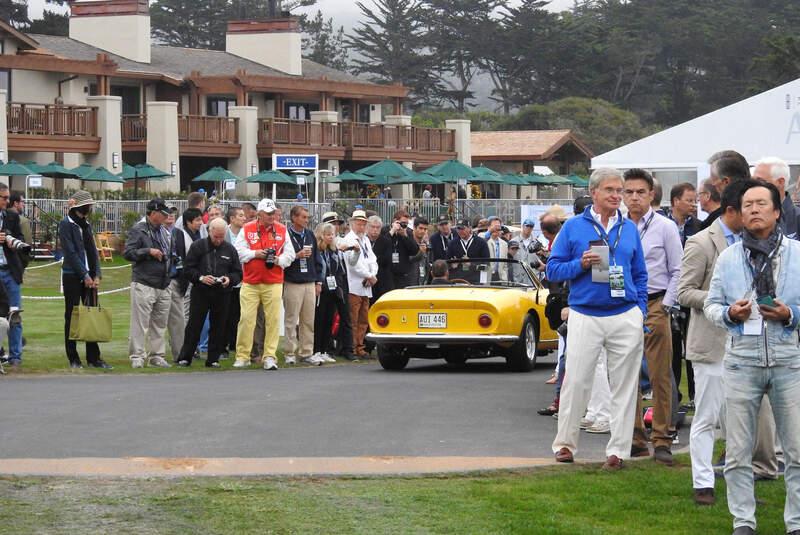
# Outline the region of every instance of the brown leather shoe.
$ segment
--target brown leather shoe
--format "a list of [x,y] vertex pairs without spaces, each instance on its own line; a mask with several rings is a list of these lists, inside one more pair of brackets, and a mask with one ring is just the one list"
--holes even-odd
[[607,459],[603,466],[603,470],[614,471],[621,470],[623,467],[623,461],[615,455],[610,455]]
[[665,446],[657,446],[654,451],[654,458],[655,462],[669,466],[673,466],[674,462],[673,456],[669,448]]
[[555,455],[555,460],[558,462],[570,463],[574,462],[573,454],[568,448],[562,447]]
[[714,492],[714,488],[702,488],[698,489],[695,489],[694,497],[694,501],[696,505],[709,506],[714,505],[715,501]]
[[636,446],[631,446],[631,457],[649,457],[650,453],[649,449],[645,446],[644,448]]

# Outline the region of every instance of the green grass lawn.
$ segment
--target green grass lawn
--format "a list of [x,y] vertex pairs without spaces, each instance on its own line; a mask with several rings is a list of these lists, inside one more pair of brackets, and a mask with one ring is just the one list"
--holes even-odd
[[[87,368],[76,370],[69,368],[64,346],[64,300],[26,300],[24,296],[59,296],[60,267],[56,265],[30,270],[47,262],[31,263],[25,273],[22,287],[23,332],[28,342],[23,352],[23,365],[17,369],[6,369],[11,374],[65,373],[70,374],[124,373],[202,372],[214,373],[221,371],[205,368],[202,361],[194,361],[190,368],[145,368],[137,370],[131,370],[127,352],[130,315],[130,299],[128,291],[100,296],[100,304],[113,310],[113,340],[109,342],[100,344],[102,358],[116,368],[112,371]],[[129,264],[122,257],[115,255],[115,261],[103,264],[103,277],[100,288],[101,292],[130,286],[131,269],[127,267],[120,269],[106,269]],[[233,359],[221,361],[222,370],[232,370]],[[85,345],[79,342],[77,349],[85,366]],[[171,361],[171,352],[167,344],[167,359]],[[282,350],[279,345],[278,357],[282,360]]]
[[[3,498],[2,532],[20,534],[36,533],[283,534],[565,534],[729,534],[733,524],[727,510],[724,480],[717,483],[717,504],[710,508],[693,505],[688,455],[678,455],[676,466],[668,469],[648,461],[630,462],[622,472],[604,473],[595,466],[559,466],[530,470],[440,476],[276,479],[257,478],[223,479],[0,479],[0,494]],[[756,494],[767,504],[758,506],[759,534],[785,534],[782,517],[785,496],[783,480],[757,483]]]

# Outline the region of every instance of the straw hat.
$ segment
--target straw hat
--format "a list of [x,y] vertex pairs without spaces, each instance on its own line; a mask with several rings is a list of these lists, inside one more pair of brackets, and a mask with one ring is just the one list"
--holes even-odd
[[559,222],[565,222],[569,217],[564,210],[560,205],[555,205],[550,207],[546,211],[546,213],[555,216]]
[[71,195],[70,200],[74,201],[73,208],[76,208],[88,205],[92,205],[96,202],[92,198],[90,193],[86,191],[82,190],[77,190]]
[[362,210],[357,210],[352,213],[350,220],[360,220],[367,221],[367,219],[366,212]]

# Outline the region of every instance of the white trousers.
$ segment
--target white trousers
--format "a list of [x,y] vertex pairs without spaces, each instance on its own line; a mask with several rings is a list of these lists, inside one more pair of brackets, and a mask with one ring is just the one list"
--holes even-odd
[[554,454],[564,446],[574,454],[577,450],[580,420],[585,413],[601,349],[606,349],[609,384],[611,393],[610,418],[611,436],[606,449],[606,456],[616,455],[619,459],[629,459],[631,449],[639,375],[643,350],[643,314],[636,305],[624,313],[610,316],[590,316],[582,314],[573,309],[570,312],[567,342],[567,369],[562,387],[559,408],[558,431],[552,446]]
[[607,356],[606,352],[603,348],[600,353],[595,371],[591,394],[588,405],[586,415],[587,419],[597,422],[610,422],[610,410],[611,394],[608,375],[607,364]]
[[692,469],[693,489],[707,488],[715,488],[715,479],[712,462],[715,437],[715,428],[720,421],[720,417],[724,404],[724,396],[722,376],[723,368],[721,360],[719,363],[712,363],[692,362],[695,381],[695,412],[690,431],[690,450]]

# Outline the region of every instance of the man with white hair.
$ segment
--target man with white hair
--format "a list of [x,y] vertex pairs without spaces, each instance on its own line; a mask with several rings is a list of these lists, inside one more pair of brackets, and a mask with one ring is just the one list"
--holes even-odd
[[367,356],[364,340],[368,326],[368,312],[372,295],[372,287],[377,283],[378,263],[369,238],[366,234],[367,216],[363,210],[355,210],[350,219],[350,231],[342,241],[346,245],[345,260],[348,279],[351,319],[353,330],[353,347],[355,356],[363,358]]
[[591,173],[589,189],[594,203],[582,213],[566,221],[554,243],[546,269],[547,278],[552,281],[570,281],[567,357],[570,366],[562,387],[559,408],[558,432],[552,446],[557,462],[572,462],[577,448],[580,421],[586,410],[598,358],[602,349],[606,349],[611,398],[610,439],[606,449],[607,460],[603,467],[607,470],[621,470],[623,460],[630,457],[634,425],[638,380],[643,349],[643,322],[647,312],[647,274],[641,242],[636,224],[623,216],[619,209],[624,189],[621,171],[611,168],[600,168]]
[[226,319],[228,308],[228,296],[233,287],[241,282],[242,270],[237,251],[233,246],[225,241],[228,226],[223,218],[215,218],[208,225],[209,236],[194,243],[187,253],[184,263],[184,277],[192,283],[190,298],[190,311],[189,320],[184,333],[184,343],[177,361],[178,366],[187,366],[191,364],[206,316],[210,316],[209,343],[205,366],[219,368],[219,357],[224,347]]
[[287,246],[287,228],[275,220],[276,204],[270,199],[263,199],[258,203],[256,219],[245,224],[236,239],[235,246],[243,267],[243,281],[240,293],[240,303],[241,315],[237,334],[236,361],[233,367],[240,368],[251,366],[250,356],[253,340],[256,317],[258,308],[263,307],[265,319],[265,334],[263,354],[263,366],[265,370],[277,369],[276,355],[279,339],[279,326],[284,277],[283,270],[295,260],[295,251],[291,245]]
[[757,162],[752,175],[754,179],[773,184],[778,190],[781,195],[782,206],[781,207],[781,215],[779,221],[785,236],[792,239],[800,239],[798,224],[800,224],[800,210],[794,204],[790,196],[786,194],[786,188],[790,180],[791,175],[789,166],[786,162],[776,157],[766,157],[761,159]]

